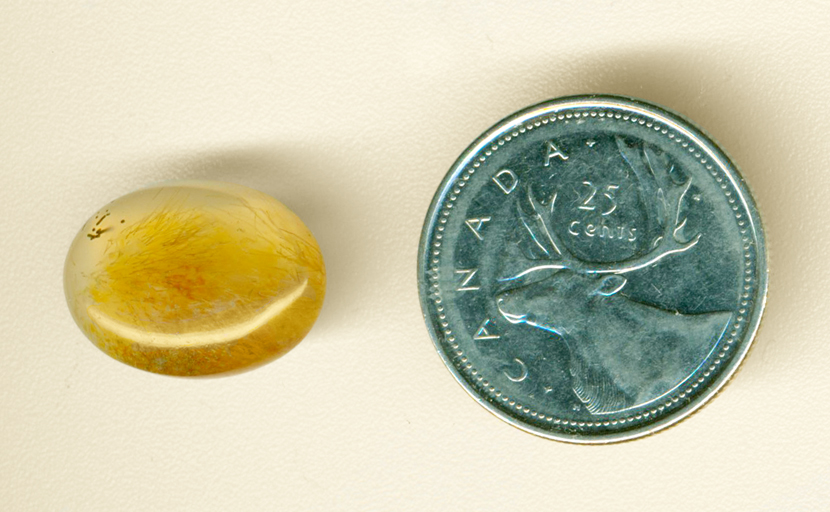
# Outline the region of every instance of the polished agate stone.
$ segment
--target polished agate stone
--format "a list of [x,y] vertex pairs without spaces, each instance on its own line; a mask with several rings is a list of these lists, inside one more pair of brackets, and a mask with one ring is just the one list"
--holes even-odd
[[241,185],[208,181],[184,181],[159,184],[120,197],[96,213],[84,226],[72,243],[65,263],[64,280],[66,297],[71,313],[83,332],[98,348],[117,360],[143,370],[170,375],[194,376],[236,371],[262,364],[286,353],[306,336],[318,316],[325,293],[325,270],[321,252],[313,236],[299,218],[272,197]]

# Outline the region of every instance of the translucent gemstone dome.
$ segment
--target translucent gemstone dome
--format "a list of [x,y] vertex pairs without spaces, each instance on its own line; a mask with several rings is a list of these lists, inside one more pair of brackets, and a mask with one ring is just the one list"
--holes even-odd
[[122,196],[101,209],[85,224],[72,243],[65,263],[64,282],[66,297],[71,313],[83,332],[98,348],[117,360],[146,371],[172,375],[197,376],[242,370],[273,360],[290,350],[306,336],[319,314],[325,294],[325,270],[321,252],[313,236],[299,218],[274,198],[252,189],[235,184],[207,181],[183,181],[159,184]]

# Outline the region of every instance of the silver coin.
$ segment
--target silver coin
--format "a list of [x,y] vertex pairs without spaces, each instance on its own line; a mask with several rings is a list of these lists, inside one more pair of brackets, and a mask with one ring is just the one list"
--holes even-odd
[[460,384],[483,406],[514,426],[545,437],[579,443],[604,443],[637,438],[674,424],[702,406],[727,382],[747,353],[760,321],[767,291],[767,258],[761,221],[751,195],[733,163],[709,137],[681,116],[640,100],[609,96],[580,96],[554,100],[528,108],[498,123],[467,148],[445,177],[432,202],[423,229],[419,254],[419,287],[424,317],[439,354]]

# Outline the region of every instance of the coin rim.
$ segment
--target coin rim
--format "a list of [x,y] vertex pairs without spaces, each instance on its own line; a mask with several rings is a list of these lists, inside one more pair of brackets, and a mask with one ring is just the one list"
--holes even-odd
[[[422,314],[436,351],[455,379],[473,399],[498,418],[519,429],[545,438],[577,444],[605,444],[626,441],[646,436],[667,428],[687,418],[709,402],[730,380],[742,363],[754,341],[765,309],[768,291],[769,263],[763,225],[754,199],[739,169],[723,149],[701,128],[681,114],[647,101],[631,97],[600,94],[561,97],[536,104],[521,110],[503,119],[488,129],[464,150],[447,172],[433,197],[426,215],[419,242],[418,257],[418,284]],[[720,373],[711,380],[707,389],[698,394],[687,404],[655,421],[633,429],[609,433],[572,435],[527,424],[509,415],[477,393],[448,356],[430,319],[431,302],[426,275],[429,257],[428,243],[432,239],[442,204],[456,179],[475,156],[495,139],[535,117],[577,107],[596,108],[623,108],[633,113],[656,117],[712,155],[720,168],[724,171],[745,204],[752,223],[758,272],[753,314],[747,323],[747,330],[739,349]]]

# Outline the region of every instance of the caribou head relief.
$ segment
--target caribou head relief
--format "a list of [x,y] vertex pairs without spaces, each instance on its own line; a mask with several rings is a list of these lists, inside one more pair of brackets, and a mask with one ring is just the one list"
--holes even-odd
[[705,358],[726,327],[731,314],[727,312],[688,314],[640,302],[626,294],[626,286],[638,273],[663,261],[689,257],[699,245],[703,233],[687,233],[686,199],[693,182],[676,169],[668,157],[642,141],[632,145],[616,136],[616,143],[625,166],[632,171],[647,224],[641,230],[648,238],[635,255],[616,261],[592,261],[571,250],[563,236],[568,226],[556,225],[552,219],[558,208],[556,191],[546,203],[539,200],[530,186],[516,206],[517,225],[527,243],[534,248],[518,272],[501,280],[516,285],[496,295],[498,311],[508,322],[546,331],[565,344],[569,358],[569,373],[574,394],[591,414],[610,414],[648,403],[670,392],[682,383]]

